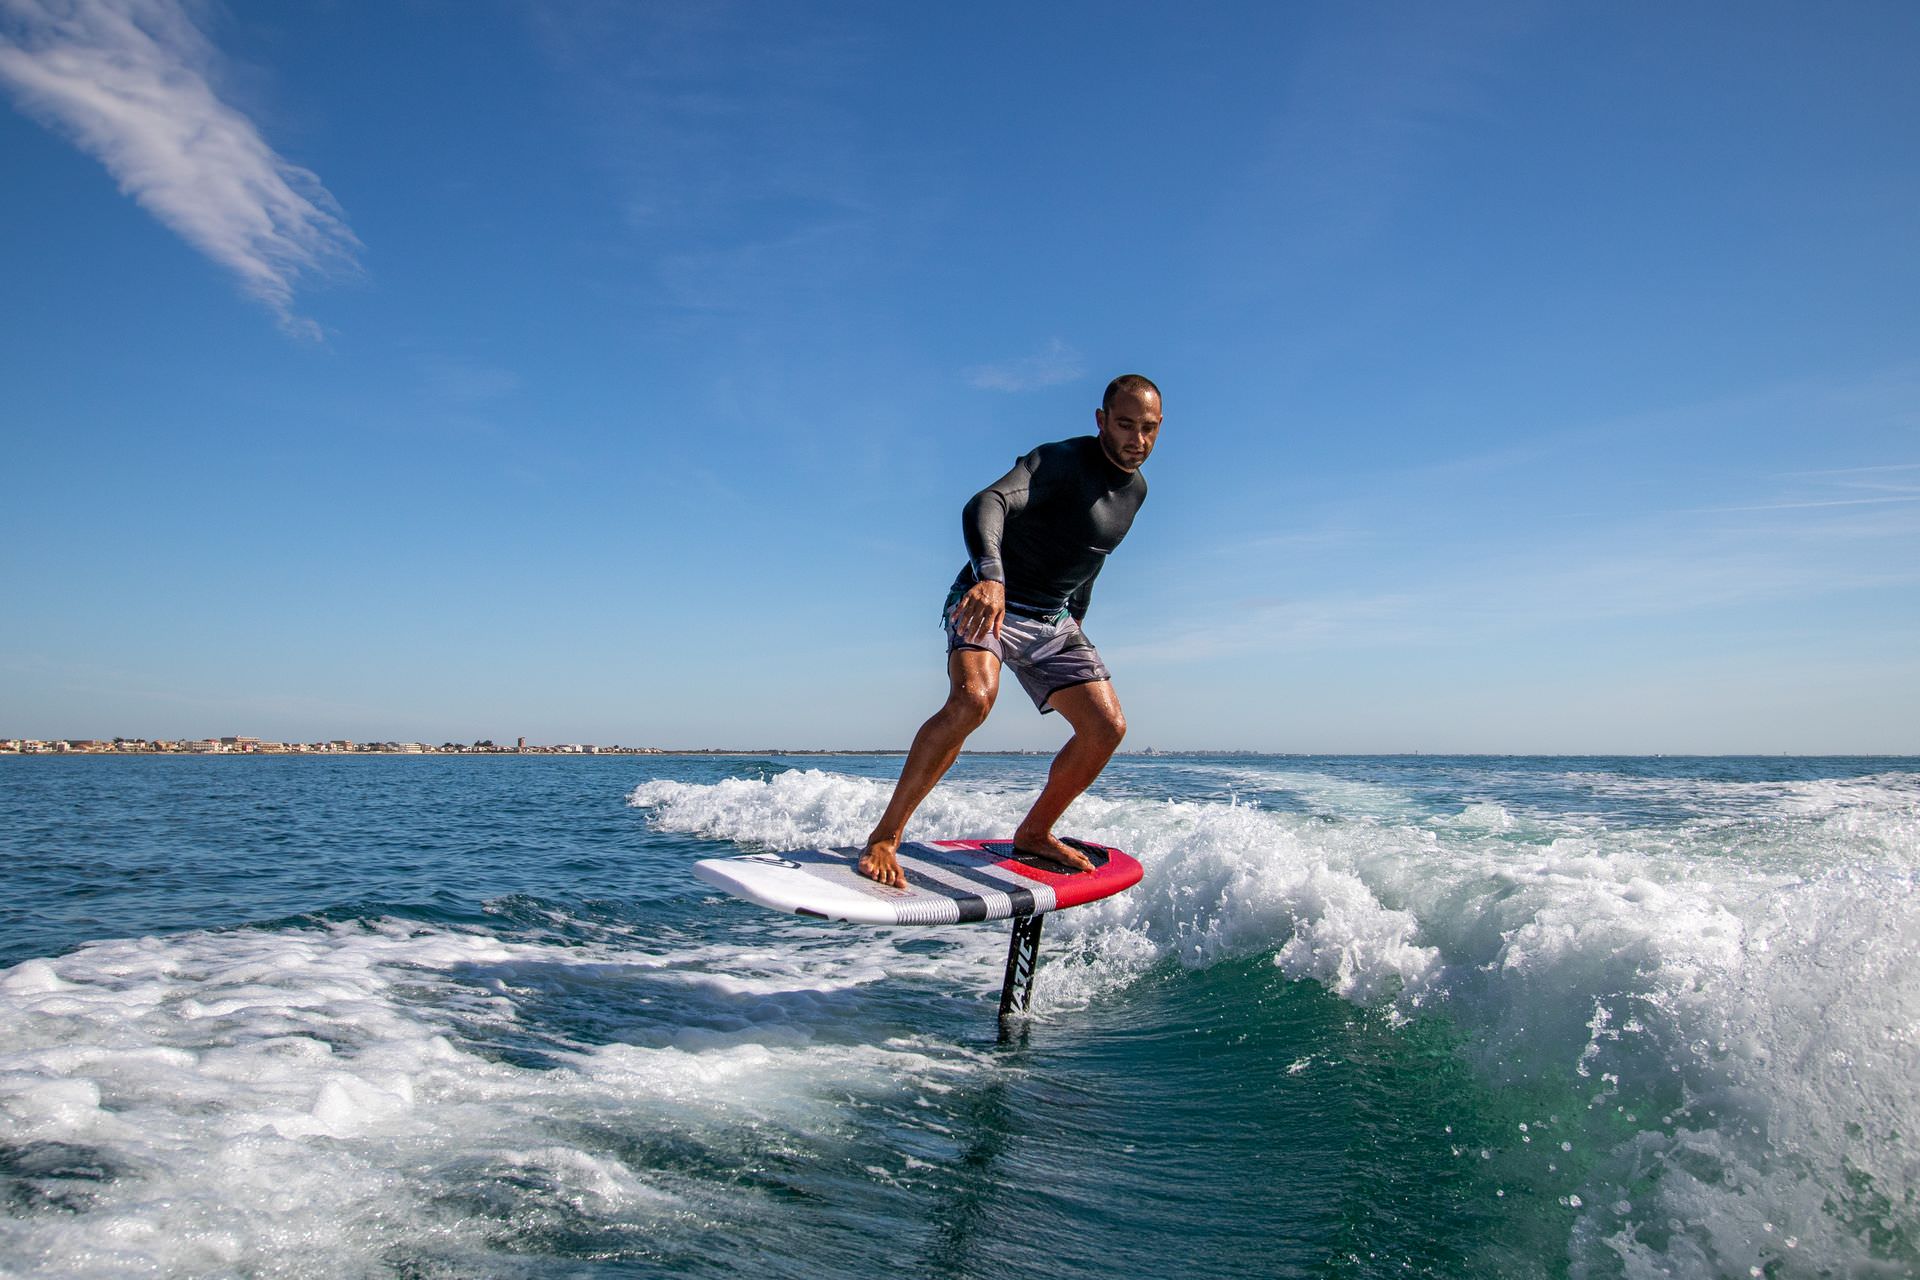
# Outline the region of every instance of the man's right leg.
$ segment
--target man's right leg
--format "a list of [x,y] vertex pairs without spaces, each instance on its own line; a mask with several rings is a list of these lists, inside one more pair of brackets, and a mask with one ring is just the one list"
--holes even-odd
[[997,697],[1001,661],[992,653],[978,649],[958,649],[949,654],[950,693],[944,705],[919,728],[884,815],[869,837],[858,867],[861,874],[894,887],[905,888],[905,879],[897,864],[897,848],[907,821],[955,761],[967,737],[985,721]]

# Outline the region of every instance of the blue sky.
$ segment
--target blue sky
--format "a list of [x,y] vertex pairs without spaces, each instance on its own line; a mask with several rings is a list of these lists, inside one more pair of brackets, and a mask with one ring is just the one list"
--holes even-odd
[[[960,559],[959,506],[1032,444],[1086,432],[1106,378],[1137,369],[1161,383],[1167,414],[1147,507],[1099,582],[1087,626],[1114,668],[1136,747],[1341,751],[1920,752],[1920,9],[1910,4],[959,6],[852,4],[177,3],[173,0],[0,1],[0,455],[0,734],[505,739],[758,747],[901,746],[944,691],[937,604]],[[1049,747],[1065,732],[1009,689],[976,746]]]

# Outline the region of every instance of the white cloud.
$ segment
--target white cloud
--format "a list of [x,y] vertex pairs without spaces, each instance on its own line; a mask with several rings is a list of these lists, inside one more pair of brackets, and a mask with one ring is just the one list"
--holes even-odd
[[[1789,473],[1787,478],[1796,481],[1792,491],[1775,500],[1751,505],[1708,508],[1704,510],[1734,512],[1775,511],[1920,502],[1920,484],[1909,478],[1910,473],[1920,470],[1920,464],[1902,463],[1871,466],[1813,470]],[[1863,492],[1872,496],[1851,496]]]
[[1847,506],[1874,505],[1920,501],[1920,494],[1908,494],[1900,496],[1779,502],[1754,505],[1711,508],[1706,510],[1729,512],[1743,512],[1806,509]]
[[[1169,663],[1211,660],[1238,654],[1340,653],[1360,648],[1393,651],[1464,644],[1483,645],[1491,652],[1519,652],[1539,646],[1541,636],[1621,623],[1643,623],[1651,634],[1668,633],[1676,620],[1728,617],[1738,610],[1769,604],[1804,628],[1822,626],[1823,602],[1848,593],[1877,603],[1890,634],[1916,617],[1914,587],[1920,584],[1920,514],[1905,506],[1838,511],[1803,510],[1828,504],[1802,503],[1719,510],[1771,513],[1765,521],[1735,523],[1659,517],[1583,529],[1570,537],[1511,548],[1498,544],[1468,553],[1444,575],[1423,568],[1415,581],[1387,564],[1366,570],[1354,586],[1326,593],[1226,601],[1197,625],[1170,611],[1136,641],[1101,646],[1115,660]],[[1234,551],[1256,551],[1256,544],[1236,544]]]
[[0,0],[0,77],[24,111],[65,135],[105,166],[125,193],[191,245],[237,275],[246,291],[267,306],[288,332],[318,338],[318,326],[293,311],[294,286],[302,275],[332,267],[353,268],[359,243],[314,174],[283,159],[266,143],[252,122],[220,98],[211,82],[219,56],[178,0]]
[[1920,463],[1900,463],[1871,466],[1825,469],[1793,473],[1802,476],[1837,477],[1857,477],[1874,476],[1900,472],[1920,471]]
[[965,372],[969,384],[979,389],[1020,392],[1062,384],[1083,377],[1086,365],[1080,354],[1055,338],[1033,355],[970,368]]

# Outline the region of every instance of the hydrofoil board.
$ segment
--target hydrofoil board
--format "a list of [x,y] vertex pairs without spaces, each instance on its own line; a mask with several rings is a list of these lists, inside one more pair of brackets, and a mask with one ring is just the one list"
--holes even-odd
[[903,843],[896,854],[908,885],[904,890],[883,885],[858,874],[859,847],[820,848],[702,860],[694,863],[693,872],[710,885],[765,907],[819,919],[886,925],[937,925],[1029,917],[1102,899],[1130,888],[1142,879],[1142,866],[1128,854],[1109,847],[1067,839],[1095,864],[1093,871],[1075,872],[1048,860],[1015,851],[1011,841],[951,840]]

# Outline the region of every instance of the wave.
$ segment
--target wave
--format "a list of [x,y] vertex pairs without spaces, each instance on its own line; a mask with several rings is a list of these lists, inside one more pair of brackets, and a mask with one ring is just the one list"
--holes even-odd
[[[1587,785],[1687,793],[1693,816],[1659,825],[1602,825],[1517,812],[1492,799],[1436,815],[1388,787],[1319,786],[1317,796],[1361,811],[1281,813],[1242,803],[1082,797],[1061,829],[1130,850],[1148,867],[1136,891],[1061,915],[1035,997],[1041,1017],[1113,992],[1166,963],[1195,968],[1264,955],[1286,973],[1398,1019],[1438,1013],[1462,1029],[1484,1079],[1574,1113],[1581,1132],[1560,1150],[1519,1130],[1507,1158],[1516,1175],[1559,1186],[1576,1222],[1569,1247],[1577,1275],[1909,1274],[1920,1266],[1920,1128],[1920,988],[1909,963],[1920,942],[1920,791],[1910,774],[1819,782],[1711,783],[1589,775]],[[630,797],[661,828],[765,847],[858,843],[885,805],[888,783],[797,769],[763,781],[644,783]],[[1032,792],[975,793],[939,788],[908,832],[910,838],[1001,836],[1022,817]]]

